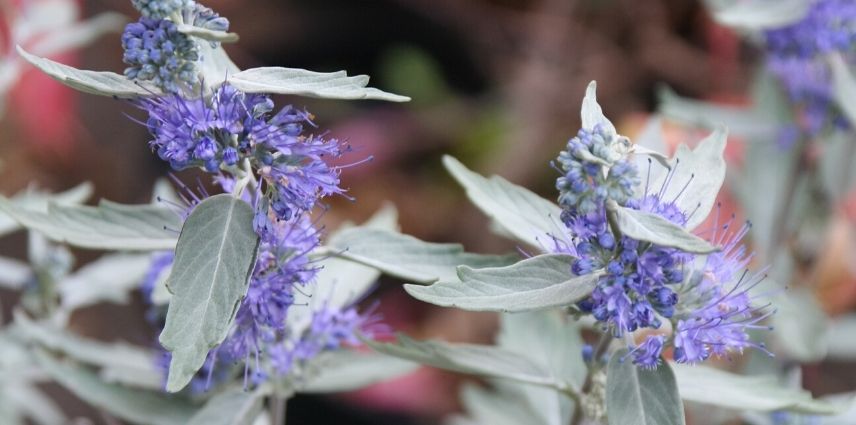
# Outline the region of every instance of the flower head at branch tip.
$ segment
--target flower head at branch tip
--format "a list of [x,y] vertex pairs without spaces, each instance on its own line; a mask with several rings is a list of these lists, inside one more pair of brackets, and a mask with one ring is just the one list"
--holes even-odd
[[140,13],[144,17],[155,19],[164,19],[186,8],[193,6],[196,3],[192,0],[131,0],[132,4]]
[[185,87],[193,86],[198,80],[196,63],[199,59],[199,53],[195,42],[188,36],[179,32],[175,23],[168,20],[142,17],[139,21],[127,24],[121,38],[124,51],[123,62],[130,66],[123,73],[130,79],[152,82],[167,93],[178,93]]

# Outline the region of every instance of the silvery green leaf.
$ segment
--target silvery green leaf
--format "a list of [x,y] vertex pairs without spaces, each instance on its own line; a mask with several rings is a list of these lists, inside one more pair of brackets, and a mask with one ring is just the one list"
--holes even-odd
[[[33,189],[28,189],[20,192],[11,198],[10,202],[16,207],[32,211],[46,213],[51,202],[61,205],[76,205],[84,202],[91,196],[93,189],[91,183],[86,182],[60,193],[53,194]],[[6,213],[0,216],[0,236],[7,234],[20,228],[20,224],[11,216]]]
[[[555,310],[539,312],[520,314],[505,314],[501,316],[501,329],[496,341],[499,347],[526,356],[534,362],[544,366],[563,381],[581,387],[588,371],[581,354],[583,343],[577,323],[570,323]],[[529,385],[515,385],[516,389],[506,388],[506,392],[516,392],[518,398],[526,401],[533,412],[532,416],[538,418],[538,422],[547,425],[565,425],[570,423],[574,407],[570,398],[553,390]]]
[[544,199],[524,188],[513,184],[498,176],[494,176],[489,179],[471,171],[453,157],[444,155],[443,162],[448,171],[466,191],[468,197],[473,203],[507,234],[512,235],[516,240],[529,246],[544,251],[551,242],[550,235],[562,231],[564,225],[560,222],[561,210],[557,205]]
[[460,244],[431,243],[422,241],[411,236],[380,229],[358,227],[342,230],[332,242],[333,255],[378,269],[395,277],[420,283],[430,283],[443,279],[454,279],[456,266],[467,265],[478,268],[509,264],[517,259],[518,255],[484,255],[465,252]]
[[596,81],[591,81],[587,87],[585,96],[582,103],[581,112],[582,129],[591,130],[598,124],[606,131],[613,134],[617,133],[615,128],[611,121],[605,117],[601,108],[597,101],[596,94]]
[[93,373],[83,368],[61,362],[42,351],[36,351],[36,357],[39,363],[53,378],[56,382],[84,401],[121,419],[137,424],[168,425],[186,425],[196,410],[193,407],[177,398],[164,395],[160,393],[129,388],[121,385],[106,383]]
[[253,209],[244,201],[225,194],[209,197],[197,205],[184,224],[176,248],[175,260],[167,284],[173,295],[168,308],[164,329],[159,338],[161,344],[172,353],[167,384],[167,391],[176,392],[185,387],[204,362],[209,350],[224,340],[234,319],[240,302],[246,294],[249,279],[255,263],[259,239],[253,228]]
[[[297,335],[310,324],[312,313],[316,311],[315,307],[325,305],[331,308],[346,308],[361,300],[372,288],[380,276],[380,271],[353,261],[333,257],[329,257],[320,262],[320,268],[315,278],[315,284],[302,291],[295,291],[294,296],[294,303],[298,305],[304,304],[310,308],[291,309],[286,319],[288,329]],[[390,205],[386,205],[359,227],[390,231],[396,231],[398,227],[397,220],[397,211]],[[355,227],[350,224],[343,224],[340,228],[330,234],[328,244],[337,245],[337,241],[344,230]]]
[[[67,423],[68,420],[58,405],[49,397],[36,387],[28,383],[22,382],[4,382],[0,384],[0,403],[7,403],[11,408],[15,410],[15,414],[19,415],[23,418],[29,418],[35,425],[54,425]],[[10,421],[8,423],[2,412],[2,408],[0,408],[0,421],[4,424],[11,424],[16,422]]]
[[739,29],[750,30],[764,30],[782,27],[792,24],[802,19],[807,12],[811,4],[811,0],[778,0],[774,1],[756,0],[730,1],[726,3],[722,1],[708,0],[715,20],[721,24]]
[[856,78],[842,57],[838,54],[832,54],[827,58],[831,67],[833,76],[833,88],[832,93],[835,100],[842,111],[852,125],[856,125]]
[[716,203],[716,199],[726,175],[726,163],[723,156],[727,139],[728,131],[723,127],[719,127],[691,150],[685,145],[681,145],[670,162],[672,170],[670,171],[662,167],[652,167],[649,187],[649,191],[657,193],[665,186],[661,198],[666,201],[674,200],[677,206],[686,214],[691,214],[688,218],[685,226],[688,230],[692,230],[705,221]]
[[135,98],[155,95],[161,93],[159,89],[148,83],[132,81],[124,76],[111,72],[82,70],[30,54],[18,46],[18,53],[26,60],[46,74],[63,84],[80,91],[91,94],[106,96],[113,96],[121,98]]
[[[474,384],[464,384],[460,394],[460,399],[470,418],[465,419],[461,418],[454,419],[445,425],[473,424],[478,425],[518,425],[522,424],[533,425],[552,425],[552,423],[543,421],[541,415],[549,412],[537,412],[523,400],[519,397],[518,393],[501,389],[490,390]],[[540,390],[557,394],[554,390],[540,388]]]
[[33,276],[33,272],[28,264],[11,258],[0,257],[0,288],[15,290],[21,289]]
[[785,358],[803,363],[819,362],[826,357],[827,349],[828,317],[815,297],[811,292],[797,288],[785,291],[779,296],[770,301],[776,306],[777,313],[772,316],[773,334],[778,346],[777,354],[782,353]]
[[570,305],[588,296],[593,289],[602,272],[597,272],[579,277],[571,275],[571,265],[574,257],[558,254],[546,254],[523,260],[510,266],[479,269],[462,266],[458,268],[458,280],[442,280],[430,286],[405,285],[405,290],[413,297],[436,305],[474,311],[520,312],[545,309]]
[[300,393],[326,393],[351,391],[363,388],[374,384],[406,375],[417,369],[419,365],[415,363],[394,357],[368,352],[360,352],[352,350],[338,350],[324,353],[312,361],[308,368],[314,371],[299,388]]
[[109,343],[83,338],[65,330],[54,327],[46,323],[36,322],[20,312],[16,311],[14,315],[16,328],[21,330],[22,338],[51,350],[61,352],[77,361],[99,367],[101,379],[107,382],[115,382],[149,389],[158,390],[162,389],[162,376],[155,363],[156,352],[122,343]]
[[228,82],[233,86],[244,92],[254,93],[280,94],[335,99],[371,99],[398,102],[410,101],[410,98],[385,92],[374,88],[368,87],[369,77],[364,75],[348,76],[345,71],[325,73],[292,68],[274,67],[263,67],[245,70],[230,76]]
[[87,206],[65,206],[53,203],[49,204],[47,213],[38,212],[19,207],[7,199],[0,197],[0,208],[28,229],[40,232],[55,241],[83,248],[110,250],[168,250],[174,247],[177,239],[175,230],[181,226],[181,218],[170,209],[152,205],[124,205],[102,200],[97,207]]
[[689,232],[683,228],[665,219],[658,215],[619,206],[613,202],[607,204],[608,213],[615,215],[615,222],[622,234],[636,240],[652,243],[656,245],[677,248],[686,252],[702,254],[714,252],[718,249],[703,239]]
[[681,123],[713,130],[726,125],[734,134],[752,139],[772,139],[780,130],[779,122],[759,109],[742,106],[729,106],[694,100],[682,97],[678,95],[668,88],[664,87],[658,91],[659,101],[658,110],[664,117]]
[[195,413],[187,425],[251,425],[262,409],[265,393],[259,389],[249,391],[239,387],[231,387],[210,398],[202,408]]
[[856,162],[856,146],[851,132],[843,132],[837,131],[824,136],[819,144],[822,148],[822,156],[817,163],[824,188],[834,203],[842,202],[846,197],[856,186],[856,171],[852,165]]
[[[87,45],[102,35],[109,32],[120,32],[127,20],[124,15],[112,12],[102,13],[87,20],[76,22],[70,25],[58,28],[54,26],[51,31],[31,44],[28,44],[33,54],[42,57],[48,57]],[[56,6],[56,2],[51,2],[52,7]]]
[[714,405],[740,411],[761,411],[770,412],[780,410],[786,410],[796,412],[820,414],[834,414],[840,411],[842,407],[822,400],[813,399],[810,393],[804,390],[783,387],[774,376],[743,376],[701,365],[683,365],[671,363],[676,377],[681,396],[685,400]]
[[206,92],[209,92],[226,82],[228,77],[236,74],[240,72],[240,68],[232,61],[221,45],[213,46],[209,43],[205,42],[201,42],[196,44],[199,50],[200,60],[198,63],[200,78],[202,82],[206,85]]
[[566,385],[555,378],[543,367],[516,353],[490,346],[467,344],[454,344],[438,341],[417,341],[399,333],[397,343],[384,343],[367,340],[363,341],[375,350],[382,353],[442,369],[488,377],[507,379],[542,386],[565,389]]
[[230,32],[221,31],[217,31],[188,24],[178,24],[177,27],[178,32],[205,40],[224,43],[233,43],[239,40],[238,34]]
[[852,314],[848,314],[832,319],[829,324],[829,331],[825,338],[827,338],[828,354],[829,358],[833,360],[840,360],[851,361],[856,359],[856,341],[853,337],[856,333],[856,315]]
[[109,302],[123,304],[128,302],[130,292],[137,288],[151,265],[150,256],[141,254],[108,254],[91,263],[84,266],[72,275],[60,281],[57,285],[57,289],[61,296],[61,307],[67,312],[102,302]]
[[[668,363],[663,363],[655,370],[647,370],[636,366],[626,357],[627,350],[621,350],[612,355],[607,368],[607,385],[606,404],[609,425],[685,425],[684,411],[675,377]],[[720,396],[711,390],[710,396]]]

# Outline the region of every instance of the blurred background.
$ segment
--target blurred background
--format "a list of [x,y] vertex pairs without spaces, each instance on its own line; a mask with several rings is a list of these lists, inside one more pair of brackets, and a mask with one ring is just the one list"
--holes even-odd
[[[658,86],[664,83],[683,96],[741,105],[760,55],[735,33],[714,23],[701,2],[680,0],[209,0],[202,2],[230,19],[232,31],[241,34],[241,43],[225,47],[239,67],[281,66],[371,75],[374,87],[412,97],[411,103],[351,102],[282,97],[277,104],[291,103],[314,113],[320,130],[349,141],[358,150],[344,161],[354,162],[372,156],[371,162],[344,170],[343,182],[357,202],[333,198],[323,219],[331,228],[346,220],[361,222],[388,201],[399,209],[402,231],[430,241],[461,242],[471,251],[499,253],[514,250],[515,245],[490,233],[486,220],[468,201],[443,169],[439,158],[448,152],[483,174],[499,174],[552,200],[557,173],[548,164],[579,129],[579,107],[587,82],[597,79],[599,103],[624,135],[635,135],[656,107]],[[170,172],[167,165],[149,151],[147,130],[133,121],[144,116],[126,101],[81,95],[28,68],[6,95],[5,111],[0,121],[0,192],[9,195],[31,185],[58,191],[87,180],[95,183],[96,197],[126,203],[149,202],[154,181]],[[288,424],[434,424],[458,409],[457,388],[465,377],[424,368],[413,375],[352,394],[334,397],[300,397],[289,405]],[[434,307],[408,297],[396,281],[383,281],[376,292],[384,318],[394,328],[416,337],[488,343],[495,332],[496,316]],[[838,230],[853,228],[856,198],[849,197],[816,237],[825,240],[829,255],[815,254],[806,272],[812,274],[811,287],[827,314],[844,314],[856,307],[856,280],[848,253],[854,241]],[[156,333],[143,320],[145,308],[139,298],[130,306],[106,305],[77,311],[71,321],[75,331],[105,340],[152,344]],[[121,46],[117,34],[106,34],[88,47],[53,58],[86,69],[122,71]],[[856,389],[848,363],[825,362],[803,365],[805,384],[816,395]],[[12,56],[10,24],[27,0],[1,0],[0,57]],[[128,0],[75,0],[83,18],[108,10],[137,16]],[[59,388],[51,389],[66,407],[95,423],[120,423],[105,415],[89,410]],[[24,258],[26,238],[23,234],[2,240],[0,253]],[[667,139],[674,144],[697,139],[700,133],[667,124]],[[742,156],[741,140],[731,140],[726,156],[738,167]],[[11,292],[0,292],[4,322],[10,320]],[[97,257],[97,252],[79,251],[78,266]],[[198,178],[190,171],[178,176],[188,183]],[[725,193],[726,208],[740,211]]]

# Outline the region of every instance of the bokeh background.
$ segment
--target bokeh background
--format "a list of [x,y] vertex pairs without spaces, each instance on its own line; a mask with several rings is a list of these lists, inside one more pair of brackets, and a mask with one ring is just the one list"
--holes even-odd
[[[677,0],[210,0],[203,2],[231,20],[231,30],[241,34],[241,43],[225,47],[241,68],[265,65],[370,74],[375,87],[412,97],[411,103],[353,102],[281,97],[278,104],[292,103],[315,114],[320,129],[348,141],[358,150],[344,161],[354,162],[371,156],[373,161],[344,170],[343,181],[356,201],[333,199],[322,220],[333,227],[346,220],[363,221],[387,201],[399,208],[402,231],[430,241],[461,242],[471,251],[504,253],[516,247],[491,233],[485,220],[442,169],[440,157],[449,152],[483,174],[498,173],[551,199],[556,196],[553,186],[557,173],[548,165],[579,127],[579,104],[588,81],[597,79],[599,102],[623,134],[634,135],[656,107],[656,89],[663,83],[684,96],[741,105],[760,55],[732,31],[716,24],[699,1]],[[7,195],[33,184],[57,191],[88,180],[95,184],[96,197],[127,203],[149,202],[154,181],[168,174],[168,166],[149,151],[145,129],[133,121],[143,115],[126,101],[79,94],[36,72],[26,72],[8,95],[5,113],[0,120],[0,191]],[[288,424],[434,424],[459,408],[455,397],[463,376],[423,368],[413,375],[352,394],[333,397],[300,397],[289,405]],[[407,297],[398,281],[382,281],[373,299],[380,299],[383,316],[392,327],[417,337],[489,343],[496,327],[496,316],[434,307]],[[856,280],[848,253],[854,241],[839,230],[852,228],[856,202],[839,207],[831,225],[817,236],[835,248],[814,255],[812,287],[828,314],[843,314],[856,306]],[[107,305],[78,311],[71,320],[75,331],[105,340],[152,344],[156,333],[143,320],[145,308],[139,298],[129,306]],[[122,70],[121,47],[117,34],[108,34],[85,48],[55,59],[89,69]],[[856,388],[849,364],[826,362],[803,366],[806,386],[817,395]],[[92,411],[59,388],[52,389],[66,409],[85,418],[80,423],[121,423],[103,413]],[[83,17],[110,10],[136,16],[128,0],[78,0]],[[22,234],[2,240],[0,253],[24,258],[26,237]],[[0,0],[6,27],[0,28],[0,39],[9,37],[8,22],[26,0]],[[698,134],[667,124],[668,140],[674,143],[697,139]],[[0,290],[0,305],[8,322],[14,297]],[[740,167],[741,142],[733,139],[726,154]],[[77,251],[79,265],[96,258],[97,252]],[[198,178],[190,171],[178,174],[187,183]],[[10,54],[6,41],[0,44],[0,54]],[[725,194],[726,205],[737,209]]]

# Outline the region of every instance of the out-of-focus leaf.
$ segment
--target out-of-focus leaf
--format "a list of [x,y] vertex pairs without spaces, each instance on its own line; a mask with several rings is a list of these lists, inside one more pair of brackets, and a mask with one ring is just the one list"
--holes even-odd
[[33,276],[33,272],[28,264],[11,258],[0,257],[0,288],[15,290],[20,290]]
[[52,376],[55,381],[83,400],[95,407],[102,409],[119,418],[138,424],[167,425],[186,425],[195,412],[195,408],[178,398],[168,396],[159,393],[130,388],[115,384],[106,383],[93,373],[85,369],[68,364],[65,364],[40,351],[35,353],[39,363]]
[[261,410],[265,392],[258,389],[250,391],[240,388],[230,388],[212,397],[200,410],[195,413],[187,425],[251,425]]
[[40,232],[52,240],[83,248],[113,250],[165,250],[174,248],[177,238],[175,230],[181,226],[181,221],[177,214],[166,208],[150,205],[124,205],[102,200],[98,207],[84,206],[67,206],[51,203],[46,214],[19,207],[7,199],[0,198],[0,208],[28,229]]
[[109,302],[123,304],[128,302],[130,292],[138,287],[140,282],[150,267],[151,261],[149,255],[135,254],[108,254],[85,266],[72,275],[59,282],[57,288],[61,296],[61,302],[63,309],[67,312],[102,302]]
[[81,337],[70,332],[55,328],[47,324],[35,322],[19,312],[15,312],[15,326],[22,330],[21,334],[23,338],[49,349],[59,351],[80,362],[99,367],[101,378],[107,382],[115,382],[159,391],[163,387],[162,376],[155,364],[155,352],[123,343],[106,343]]
[[[22,417],[28,418],[34,423],[38,425],[53,425],[67,423],[67,419],[60,408],[53,400],[34,386],[24,382],[4,382],[5,385],[0,384],[0,397],[3,401],[1,403],[6,403]],[[12,424],[12,421],[6,423],[0,408],[0,422],[7,424]]]
[[802,19],[807,12],[811,4],[811,0],[778,0],[774,1],[760,0],[747,0],[722,2],[722,0],[708,0],[707,2],[712,10],[714,18],[720,24],[745,30],[763,30],[783,27],[794,23]]
[[828,355],[830,359],[839,360],[856,360],[856,338],[852,338],[856,333],[856,315],[851,314],[835,318],[829,323],[829,331],[826,337],[826,344],[828,347]]
[[565,389],[567,385],[557,379],[545,368],[516,353],[494,347],[468,344],[453,344],[437,341],[417,341],[399,333],[397,343],[383,343],[366,340],[367,345],[379,352],[442,369],[488,377],[508,379],[526,383],[561,389]]
[[608,213],[615,213],[616,223],[622,234],[636,240],[648,242],[661,246],[674,247],[686,252],[704,254],[714,252],[718,249],[706,241],[658,215],[619,206],[613,202],[607,202]]
[[805,363],[820,361],[827,356],[827,348],[828,318],[821,306],[812,293],[804,290],[792,289],[772,300],[777,310],[776,314],[772,316],[773,332],[779,346],[785,356],[789,359]]
[[714,405],[741,411],[770,411],[785,410],[804,413],[823,414],[834,414],[840,411],[842,407],[819,399],[813,399],[810,393],[801,389],[786,388],[779,384],[774,376],[743,376],[700,365],[683,365],[671,363],[676,377],[681,397],[685,400]]
[[837,54],[832,54],[828,59],[832,70],[833,78],[833,88],[832,93],[835,100],[844,114],[851,123],[851,125],[856,125],[856,78],[842,57]]
[[780,130],[779,123],[760,109],[744,107],[720,105],[681,97],[668,88],[662,87],[658,93],[659,100],[658,111],[664,117],[685,124],[713,130],[725,126],[736,135],[753,139],[760,138],[767,140],[772,139]]
[[450,281],[440,281],[430,286],[405,285],[405,290],[417,299],[437,305],[475,311],[522,312],[570,305],[590,295],[601,273],[599,272],[577,277],[572,275],[570,270],[573,257],[559,254],[547,254],[523,260],[511,266],[479,269],[462,266],[458,268],[458,280]]
[[333,99],[369,99],[399,102],[407,102],[410,98],[381,91],[375,88],[367,87],[370,78],[364,75],[348,76],[345,71],[325,73],[292,68],[274,67],[263,67],[245,70],[230,76],[227,81],[233,86],[246,93],[282,94]]
[[823,150],[818,165],[824,188],[834,203],[838,203],[844,200],[856,187],[856,167],[852,167],[856,160],[856,145],[851,132],[834,132],[822,138],[820,145]]
[[30,54],[18,46],[18,53],[25,59],[46,74],[63,84],[75,89],[86,93],[104,96],[113,96],[121,98],[134,98],[150,96],[161,92],[158,88],[148,83],[132,81],[124,76],[111,72],[82,70]]
[[560,222],[561,210],[557,205],[538,196],[525,188],[513,184],[498,176],[493,176],[489,179],[469,170],[456,159],[450,156],[444,156],[443,162],[448,171],[465,190],[470,200],[498,226],[507,234],[513,236],[517,241],[546,252],[546,246],[551,242],[550,235],[561,231],[564,225]]
[[358,227],[342,230],[331,243],[334,250],[333,255],[373,267],[393,276],[419,283],[430,283],[443,279],[454,279],[456,266],[466,265],[478,268],[509,264],[519,258],[516,254],[503,256],[466,253],[460,244],[444,244],[423,242],[411,236],[380,229]]
[[638,367],[630,361],[625,361],[626,350],[622,350],[612,355],[607,368],[607,395],[606,406],[608,413],[608,421],[610,425],[681,425],[685,424],[683,407],[674,374],[667,362],[652,371]]
[[65,27],[55,28],[45,36],[40,38],[29,47],[35,56],[48,57],[77,48],[87,45],[102,35],[109,32],[117,32],[121,30],[128,18],[118,13],[106,12],[85,21],[78,22]]
[[[25,190],[15,195],[9,200],[15,207],[37,212],[47,213],[49,204],[54,203],[61,205],[74,205],[79,204],[87,200],[91,195],[93,189],[91,183],[86,182],[72,188],[64,192],[53,194],[36,190]],[[0,236],[5,235],[22,227],[13,217],[7,214],[2,214],[0,217]]]
[[[493,390],[486,389],[473,384],[466,384],[461,391],[460,397],[469,418],[459,417],[453,418],[446,422],[446,425],[552,425],[552,423],[543,421],[540,414],[553,412],[536,412],[520,398],[518,394],[497,389]],[[540,388],[544,391],[550,391],[555,394],[554,390]]]
[[168,309],[164,328],[159,339],[161,344],[172,353],[166,390],[173,392],[181,390],[201,367],[210,349],[224,340],[233,321],[240,302],[246,294],[249,279],[255,263],[259,239],[253,228],[254,211],[246,202],[226,194],[209,197],[196,206],[184,225],[176,247],[175,260],[168,281],[167,286],[173,294]]
[[323,354],[313,361],[310,367],[314,372],[298,390],[302,393],[326,393],[351,391],[405,375],[417,369],[419,365],[415,363],[394,357],[372,353],[364,353],[351,350],[338,350]]

